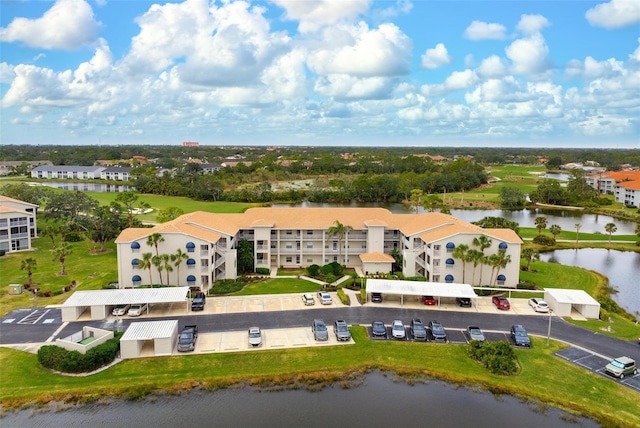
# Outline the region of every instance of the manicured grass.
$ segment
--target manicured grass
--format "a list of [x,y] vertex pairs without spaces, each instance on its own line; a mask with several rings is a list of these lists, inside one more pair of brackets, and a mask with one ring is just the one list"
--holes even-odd
[[2,283],[0,302],[0,314],[4,315],[14,309],[62,303],[68,297],[69,293],[61,294],[56,296],[35,298],[32,293],[26,291],[19,295],[8,295],[8,284],[23,284],[28,282],[27,270],[20,270],[22,260],[32,258],[36,260],[37,266],[32,275],[33,284],[32,288],[37,288],[43,291],[59,292],[74,280],[78,283],[74,290],[83,290],[100,289],[109,282],[117,281],[117,254],[113,243],[106,244],[104,253],[90,254],[94,247],[86,242],[76,242],[70,243],[73,252],[66,258],[65,269],[68,275],[62,276],[57,275],[61,270],[60,262],[53,259],[53,255],[50,251],[52,244],[48,237],[41,237],[33,240],[33,246],[38,249],[31,251],[10,253],[0,258],[0,268]]
[[300,293],[316,291],[320,289],[320,285],[310,281],[293,278],[276,278],[267,280],[257,283],[253,283],[248,285],[240,291],[233,295],[247,295],[270,294],[277,294]]
[[126,360],[100,373],[87,377],[67,377],[51,373],[39,366],[35,355],[8,349],[0,349],[0,368],[3,381],[0,387],[0,401],[5,409],[58,399],[72,401],[95,400],[105,396],[116,396],[133,399],[152,393],[167,393],[199,387],[213,389],[238,384],[248,384],[266,388],[305,387],[315,389],[331,383],[348,385],[348,380],[361,373],[375,369],[396,372],[408,380],[425,377],[433,377],[467,386],[480,385],[498,394],[509,394],[546,403],[595,418],[607,426],[638,426],[640,422],[640,394],[609,380],[590,373],[550,354],[565,346],[554,342],[548,347],[545,339],[533,337],[533,350],[516,350],[521,369],[517,375],[507,377],[494,375],[467,357],[464,346],[432,344],[372,341],[368,339],[365,327],[351,327],[355,345],[293,349],[149,358]]
[[[604,233],[579,233],[578,239],[578,243],[581,241],[609,241],[609,235]],[[533,227],[519,227],[519,235],[524,239],[532,239],[538,236],[538,230]],[[611,234],[611,241],[625,241],[634,243],[640,239],[635,235],[625,235]],[[576,240],[576,231],[563,231],[555,237],[556,240],[568,240],[575,244]],[[553,237],[548,228],[541,231],[541,234],[549,237]]]
[[607,336],[625,340],[636,341],[640,338],[640,325],[637,324],[617,314],[609,314],[604,320],[593,320],[581,321],[568,318],[566,320],[571,323],[591,330]]
[[[158,211],[168,207],[179,207],[186,213],[201,211],[215,213],[240,213],[251,207],[259,206],[258,204],[229,202],[216,202],[198,201],[183,197],[172,197],[148,194],[137,194],[139,202],[145,202],[150,205],[153,211],[147,214],[138,215],[135,217],[144,222],[156,223]],[[118,193],[87,192],[87,195],[99,201],[101,205],[108,205],[116,199]]]
[[554,263],[535,261],[531,263],[531,271],[520,271],[520,280],[534,283],[539,289],[548,288],[582,289],[592,296],[596,292],[597,288],[603,285],[606,281],[605,277],[581,268]]

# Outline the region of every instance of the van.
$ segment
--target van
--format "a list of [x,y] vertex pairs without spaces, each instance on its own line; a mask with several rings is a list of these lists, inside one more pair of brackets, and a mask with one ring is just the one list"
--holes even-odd
[[313,295],[310,293],[305,293],[302,295],[302,299],[303,303],[307,306],[310,306],[315,304],[315,301]]

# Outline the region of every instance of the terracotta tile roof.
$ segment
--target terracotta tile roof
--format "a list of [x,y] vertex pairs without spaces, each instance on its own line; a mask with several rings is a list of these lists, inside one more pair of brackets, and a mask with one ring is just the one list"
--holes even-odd
[[631,190],[640,190],[640,180],[636,180],[632,181],[625,181],[616,183],[616,187],[620,187]]
[[0,195],[0,204],[3,202],[10,202],[24,204],[29,205],[35,207],[39,206],[38,205],[27,202],[20,200],[12,198],[2,195]]
[[185,214],[169,222],[145,229],[125,229],[115,242],[128,242],[146,237],[154,233],[185,233],[215,242],[224,234],[233,236],[243,229],[249,229],[259,226],[265,226],[277,229],[309,229],[326,230],[335,225],[336,221],[357,230],[361,230],[373,225],[384,226],[389,229],[399,230],[406,236],[419,234],[428,242],[458,233],[483,233],[492,237],[510,242],[522,242],[514,231],[499,229],[486,230],[448,215],[439,213],[405,214],[394,214],[384,208],[270,208],[259,207],[248,209],[244,214],[196,212]]
[[613,179],[617,182],[621,182],[626,180],[629,181],[633,181],[640,180],[640,171],[610,171],[603,174],[604,177]]
[[364,262],[394,262],[395,260],[391,255],[377,252],[372,252],[374,253],[368,253],[360,254],[360,259]]

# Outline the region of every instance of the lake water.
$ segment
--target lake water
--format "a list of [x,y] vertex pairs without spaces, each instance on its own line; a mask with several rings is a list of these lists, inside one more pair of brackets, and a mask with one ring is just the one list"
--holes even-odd
[[[535,209],[511,210],[496,209],[492,210],[471,210],[455,209],[450,211],[452,215],[466,222],[478,221],[485,217],[501,217],[516,222],[522,227],[535,227],[535,218],[541,216],[547,217],[548,227],[554,224],[559,225],[564,231],[575,231],[575,223],[581,223],[580,232],[589,233],[601,233],[606,235],[605,228],[606,223],[614,223],[617,228],[617,234],[635,235],[636,222],[615,219],[610,216],[584,213],[579,210],[554,210],[539,208]],[[272,204],[273,207],[323,207],[327,208],[336,207],[380,207],[388,209],[394,213],[412,213],[412,208],[404,204],[356,203],[342,204],[301,202],[296,204]]]
[[573,416],[558,409],[520,400],[510,396],[495,396],[487,392],[479,392],[438,381],[432,381],[411,385],[377,372],[367,374],[360,386],[348,388],[331,387],[315,392],[304,390],[290,390],[275,392],[260,392],[244,388],[223,390],[214,392],[192,391],[180,396],[154,396],[141,401],[112,400],[102,404],[90,404],[64,411],[41,413],[28,410],[7,414],[2,420],[2,425],[8,427],[181,427],[194,426],[211,427],[366,427],[370,428],[411,427],[536,427],[595,427],[600,426],[592,420]]
[[94,192],[112,192],[117,193],[131,191],[135,190],[134,187],[127,185],[105,184],[99,183],[69,182],[40,182],[36,185],[51,187],[59,189],[75,191]]
[[598,272],[608,277],[610,285],[619,291],[611,296],[615,301],[629,313],[640,315],[640,253],[601,249],[586,248],[577,250],[573,249],[557,250],[540,254],[540,259],[546,262],[551,261],[567,265],[575,266]]

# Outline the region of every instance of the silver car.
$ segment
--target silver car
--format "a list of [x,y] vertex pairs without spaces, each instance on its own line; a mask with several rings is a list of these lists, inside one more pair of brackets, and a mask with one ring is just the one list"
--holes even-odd
[[257,347],[261,345],[262,343],[262,336],[261,331],[259,327],[251,327],[248,331],[248,340],[249,344],[253,347]]
[[398,339],[405,339],[406,336],[405,327],[402,321],[400,320],[394,320],[392,324],[392,334],[393,338]]
[[312,326],[312,331],[314,335],[314,339],[317,341],[327,341],[329,337],[328,332],[326,325],[322,319],[314,319]]
[[468,326],[467,330],[470,340],[483,341],[481,342],[485,341],[485,337],[483,333],[479,327],[475,326]]

